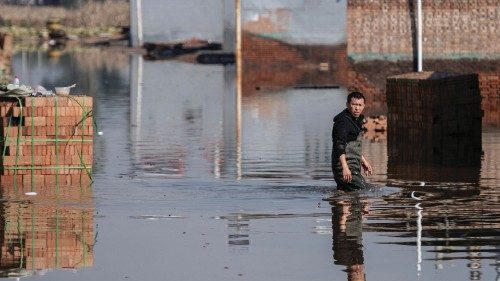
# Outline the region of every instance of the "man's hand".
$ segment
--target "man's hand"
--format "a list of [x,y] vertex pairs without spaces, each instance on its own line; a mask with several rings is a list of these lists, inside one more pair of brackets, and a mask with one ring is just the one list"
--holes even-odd
[[342,154],[341,156],[340,154],[339,160],[341,164],[342,168],[342,178],[344,182],[350,183],[352,180],[352,175],[347,163],[346,156],[346,154]]
[[349,183],[352,181],[352,175],[350,170],[346,165],[344,168],[343,166],[342,173],[343,177],[343,181]]
[[372,167],[368,161],[363,157],[362,161],[362,165],[365,175],[372,175],[373,171]]

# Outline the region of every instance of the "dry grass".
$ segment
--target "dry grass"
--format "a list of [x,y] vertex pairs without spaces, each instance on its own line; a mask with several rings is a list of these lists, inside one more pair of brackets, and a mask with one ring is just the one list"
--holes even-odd
[[129,25],[129,5],[128,1],[120,0],[108,0],[101,2],[89,1],[81,7],[77,9],[70,9],[59,7],[24,6],[0,4],[0,25],[34,28],[44,28],[48,19],[56,18],[60,19],[62,24],[67,27],[77,28],[81,27],[88,28],[104,28]]

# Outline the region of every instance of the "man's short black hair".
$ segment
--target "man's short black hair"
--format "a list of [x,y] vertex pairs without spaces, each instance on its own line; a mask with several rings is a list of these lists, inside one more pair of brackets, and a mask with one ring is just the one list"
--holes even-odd
[[363,93],[356,91],[352,92],[347,96],[347,103],[350,103],[353,98],[358,99],[363,99],[365,102],[365,95],[364,97]]

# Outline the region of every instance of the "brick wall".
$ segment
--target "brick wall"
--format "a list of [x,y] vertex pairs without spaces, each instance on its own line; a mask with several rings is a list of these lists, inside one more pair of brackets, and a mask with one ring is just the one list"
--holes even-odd
[[265,37],[248,32],[243,32],[242,37],[243,79],[242,83],[244,94],[250,94],[260,90],[275,90],[289,87],[302,86],[314,86],[345,85],[347,80],[347,72],[345,71],[348,65],[346,51],[346,44],[329,46],[323,45],[293,45],[274,39]]
[[[500,42],[500,6],[498,0],[444,0],[440,1],[423,1],[423,52],[425,57],[431,58],[454,57],[500,57],[500,45],[492,42]],[[348,52],[350,56],[357,59],[391,57],[400,58],[411,58],[416,45],[416,13],[414,13],[416,6],[416,1],[402,0],[349,0],[348,4],[347,19],[347,34]]]
[[[242,39],[243,61],[243,94],[250,94],[263,90],[277,90],[289,87],[300,86],[307,86],[338,85],[344,87],[354,86],[365,94],[367,101],[366,116],[387,114],[386,97],[386,77],[412,71],[414,64],[410,61],[365,61],[353,62],[347,60],[346,45],[329,46],[313,45],[293,45],[247,32],[245,32]],[[482,106],[484,113],[483,124],[500,126],[499,110],[500,82],[500,65],[497,60],[461,59],[463,60],[424,60],[424,69],[430,69],[438,71],[451,71],[461,73],[479,73],[479,86],[481,95],[483,99]],[[327,63],[328,67],[327,71],[320,71],[319,67],[321,63]]]
[[[243,26],[243,90],[246,95],[263,90],[276,90],[297,86],[307,86],[338,85],[342,87],[354,86],[364,93],[367,99],[366,115],[379,115],[387,113],[385,80],[389,76],[413,71],[414,67],[412,60],[348,60],[348,56],[376,54],[380,58],[395,56],[399,58],[411,58],[413,50],[412,15],[409,11],[414,8],[407,0],[381,1],[353,0],[348,2],[348,45],[291,44],[277,38],[281,31],[286,34],[291,13],[299,13],[299,10],[278,10],[273,14],[262,10],[258,21],[246,21]],[[435,35],[427,38],[424,45],[426,54],[424,62],[424,70],[445,71],[479,74],[480,91],[483,98],[482,107],[484,111],[483,124],[500,126],[498,103],[499,88],[497,80],[500,70],[499,58],[477,58],[431,59],[432,56],[472,55],[485,56],[500,54],[500,45],[489,43],[497,38],[499,42],[500,21],[493,20],[500,17],[500,6],[494,1],[479,0],[475,1],[444,1],[424,1],[424,12],[429,16],[424,20],[426,36]],[[326,63],[328,67],[326,71],[321,71],[319,66]],[[311,33],[326,32],[322,30],[310,30]]]

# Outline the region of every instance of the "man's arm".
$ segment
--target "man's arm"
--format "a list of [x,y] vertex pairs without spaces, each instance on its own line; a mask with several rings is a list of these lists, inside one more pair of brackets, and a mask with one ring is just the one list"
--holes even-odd
[[347,164],[346,153],[345,151],[347,143],[348,127],[345,118],[341,118],[335,122],[332,131],[333,151],[341,165],[342,169],[342,178],[344,182],[352,182],[352,175],[350,170]]
[[340,157],[341,155],[346,153],[345,151],[347,143],[348,130],[348,126],[345,119],[341,117],[339,121],[338,119],[334,124],[332,131],[332,137],[334,154],[336,157]]
[[342,168],[342,171],[343,181],[348,183],[352,181],[352,175],[347,163],[346,156],[346,154],[345,153],[340,155],[339,160],[341,164]]

